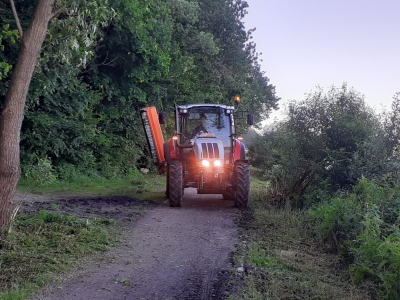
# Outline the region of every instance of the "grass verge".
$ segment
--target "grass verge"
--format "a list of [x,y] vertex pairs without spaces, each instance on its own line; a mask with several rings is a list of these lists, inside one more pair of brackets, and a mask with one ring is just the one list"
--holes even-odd
[[363,299],[370,299],[369,295],[352,284],[348,270],[339,263],[339,256],[332,254],[321,246],[321,241],[317,239],[314,229],[307,224],[306,219],[302,212],[293,211],[288,208],[281,208],[271,207],[265,199],[266,182],[252,179],[250,208],[241,212],[239,225],[242,253],[242,258],[236,258],[236,264],[244,266],[237,274],[243,282],[243,291],[237,295],[231,296],[230,300],[249,299],[346,299],[350,300]]
[[11,232],[0,236],[0,300],[9,300],[24,299],[29,296],[31,292],[45,285],[50,281],[54,273],[58,273],[74,266],[77,260],[99,251],[105,251],[116,242],[116,232],[113,221],[108,219],[81,220],[74,216],[61,215],[43,211],[30,215],[18,215]]
[[80,181],[67,182],[63,181],[56,181],[50,184],[37,187],[33,186],[31,182],[23,178],[20,181],[18,185],[18,190],[22,192],[31,192],[39,194],[50,194],[61,195],[66,194],[70,195],[72,194],[83,197],[88,196],[97,196],[101,197],[106,196],[125,196],[145,200],[149,200],[157,202],[161,202],[165,200],[165,196],[166,176],[150,174],[146,175],[140,174],[136,174],[132,176],[120,179],[103,179],[101,178],[87,179]]
[[[118,229],[113,220],[101,218],[82,220],[72,215],[64,215],[43,211],[39,213],[29,214],[18,214],[16,218],[10,233],[4,233],[0,235],[0,300],[13,300],[26,299],[32,292],[54,280],[54,275],[73,267],[78,261],[98,252],[104,251],[116,243],[116,236],[118,236]],[[102,179],[86,179],[81,181],[69,182],[57,181],[50,184],[36,187],[28,180],[21,179],[18,186],[19,193],[34,193],[39,195],[89,197],[125,196],[142,200],[150,200],[156,202],[161,202],[165,200],[165,176],[136,174],[128,178],[110,180]]]

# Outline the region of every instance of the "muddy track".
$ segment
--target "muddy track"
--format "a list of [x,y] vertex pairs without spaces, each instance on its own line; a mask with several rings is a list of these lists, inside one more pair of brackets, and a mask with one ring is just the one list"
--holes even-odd
[[47,201],[32,201],[23,209],[27,211],[56,208],[66,213],[71,213],[85,217],[106,217],[115,219],[124,230],[120,239],[122,243],[108,252],[60,277],[58,284],[54,284],[34,295],[31,299],[157,299],[226,299],[228,294],[225,289],[224,278],[233,267],[229,261],[229,256],[237,243],[237,228],[234,222],[239,213],[231,201],[223,201],[221,195],[197,195],[195,189],[186,189],[182,208],[170,208],[168,203],[157,205],[125,197],[91,198],[76,198],[53,201],[51,207]]

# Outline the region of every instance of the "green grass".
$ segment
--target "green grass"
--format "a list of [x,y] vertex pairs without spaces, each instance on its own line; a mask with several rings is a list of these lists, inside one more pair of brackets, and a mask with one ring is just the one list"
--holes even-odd
[[[265,198],[267,183],[256,178],[251,179],[251,189],[250,209],[240,211],[241,216],[238,222],[241,239],[245,240],[242,253],[236,253],[234,259],[237,264],[243,264],[247,271],[234,276],[234,285],[243,282],[243,289],[239,294],[231,296],[231,300],[248,299],[370,299],[367,294],[353,285],[347,270],[338,263],[339,257],[326,251],[314,230],[305,221],[303,213],[291,210],[289,206],[281,209],[270,206]],[[52,274],[70,268],[76,260],[97,251],[103,251],[115,242],[109,235],[113,230],[113,221],[104,219],[86,222],[71,216],[61,216],[43,212],[33,216],[18,215],[11,234],[2,239],[0,243],[0,294],[0,300],[9,299],[25,299],[30,292],[43,286],[52,280]],[[165,176],[151,175],[140,175],[129,178],[116,180],[92,180],[79,183],[57,183],[37,189],[36,193],[71,194],[86,196],[102,196],[119,195],[152,200],[160,202],[165,200]],[[28,190],[29,186],[20,181],[19,190]]]
[[[0,300],[12,300],[25,299],[35,290],[46,285],[53,280],[55,274],[73,267],[79,260],[98,252],[104,251],[115,244],[117,232],[114,221],[107,219],[83,220],[71,215],[67,216],[44,211],[33,215],[18,215],[9,234],[0,235]],[[165,176],[136,174],[127,178],[107,180],[98,178],[72,182],[57,181],[47,185],[33,186],[32,181],[21,179],[17,189],[21,192],[49,195],[88,197],[125,196],[146,200],[161,202],[165,200]],[[52,209],[58,209],[57,204],[51,204]]]
[[252,177],[251,189],[250,209],[242,211],[239,226],[240,237],[245,240],[242,259],[236,257],[236,261],[242,261],[247,272],[236,274],[243,279],[244,285],[241,292],[230,297],[231,300],[248,299],[344,299],[352,300],[360,299],[371,299],[367,293],[353,285],[346,267],[340,265],[339,256],[329,253],[323,246],[323,241],[317,239],[314,229],[308,225],[302,212],[290,210],[289,206],[282,208],[270,206],[265,196],[267,183]]
[[278,262],[277,258],[269,256],[266,252],[265,249],[259,247],[259,245],[255,244],[251,244],[249,251],[248,258],[249,262],[253,265],[257,267],[275,268],[279,268],[280,266],[279,262]]
[[53,274],[66,270],[75,265],[76,261],[84,257],[99,251],[105,251],[116,242],[116,232],[113,221],[107,219],[81,220],[74,216],[66,216],[43,211],[32,215],[18,215],[10,233],[0,236],[0,300],[11,299],[24,299],[33,291],[47,284],[51,279]]
[[69,194],[73,194],[79,196],[125,196],[137,198],[143,200],[151,200],[157,202],[163,202],[165,199],[165,195],[166,177],[161,175],[156,175],[150,174],[146,175],[138,174],[134,174],[136,175],[120,179],[104,179],[100,178],[90,179],[85,179],[79,182],[71,182],[57,181],[51,184],[39,186],[32,186],[31,182],[22,178],[18,185],[18,190],[22,192],[31,192],[39,194],[54,194],[58,195]]

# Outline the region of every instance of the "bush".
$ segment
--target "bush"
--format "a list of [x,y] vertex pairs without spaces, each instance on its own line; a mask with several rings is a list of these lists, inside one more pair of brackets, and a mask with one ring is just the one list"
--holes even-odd
[[30,185],[43,185],[50,184],[56,181],[57,177],[54,173],[55,173],[50,159],[46,157],[41,159],[37,159],[37,163],[26,167],[26,171],[24,173],[25,178],[26,178]]
[[[324,192],[334,193],[343,189],[351,190],[362,176],[366,176],[370,179],[380,177],[386,172],[396,170],[396,166],[400,165],[393,155],[393,147],[388,144],[389,137],[385,135],[384,127],[381,121],[365,103],[363,97],[357,92],[344,85],[338,88],[333,87],[327,92],[320,90],[310,94],[303,101],[290,103],[287,111],[287,119],[275,125],[249,147],[249,153],[250,161],[266,171],[266,178],[271,181],[271,200],[285,202],[289,198],[295,206],[300,207],[314,203],[318,198],[304,199],[310,187],[318,188],[321,182],[325,183]],[[321,194],[321,202],[326,198]]]
[[335,198],[328,202],[325,202],[314,208],[309,209],[306,213],[312,222],[315,223],[323,238],[327,240],[331,244],[335,245],[336,249],[339,251],[341,246],[345,240],[354,240],[361,231],[360,221],[362,220],[362,216],[360,213],[360,204],[351,199],[341,198]]
[[370,280],[379,287],[378,296],[384,299],[399,299],[400,294],[400,187],[381,186],[372,181],[362,178],[354,188],[352,193],[344,193],[340,196],[324,202],[306,211],[311,222],[315,224],[324,239],[335,245],[338,251],[343,250],[342,252],[351,263],[350,269],[353,274],[355,280],[366,279]]
[[362,223],[364,230],[357,238],[356,242],[350,244],[350,251],[354,257],[354,262],[350,268],[354,275],[354,280],[369,278],[377,282],[380,288],[378,295],[385,299],[399,299],[400,295],[400,230],[398,226],[382,229],[384,222],[376,213],[368,213]]
[[329,201],[337,195],[337,194],[330,184],[325,180],[316,180],[317,182],[307,187],[303,196],[298,199],[296,203],[292,203],[295,205],[302,208],[307,209],[314,207],[321,203],[325,203]]

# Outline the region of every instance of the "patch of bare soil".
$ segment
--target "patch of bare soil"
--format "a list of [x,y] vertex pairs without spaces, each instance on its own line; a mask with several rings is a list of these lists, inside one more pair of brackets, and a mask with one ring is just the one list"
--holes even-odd
[[226,281],[232,268],[229,256],[237,243],[237,228],[235,221],[238,212],[231,201],[223,201],[221,195],[197,195],[195,189],[186,189],[182,208],[170,208],[167,202],[159,205],[126,197],[76,198],[54,199],[50,202],[40,198],[25,202],[21,209],[28,213],[34,211],[43,210],[76,215],[85,218],[102,217],[116,220],[122,231],[121,244],[102,255],[88,261],[67,274],[60,276],[57,284],[53,284],[32,296],[31,299],[152,299],[226,299],[229,293],[226,288]]

